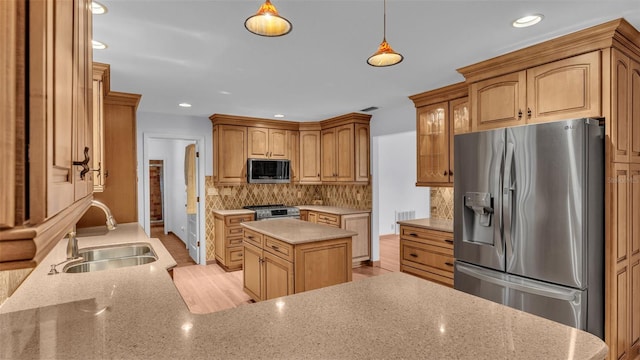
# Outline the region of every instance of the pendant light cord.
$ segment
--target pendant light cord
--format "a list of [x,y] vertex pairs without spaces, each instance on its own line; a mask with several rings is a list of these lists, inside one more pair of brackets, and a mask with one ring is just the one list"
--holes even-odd
[[383,0],[383,41],[386,41],[386,0]]

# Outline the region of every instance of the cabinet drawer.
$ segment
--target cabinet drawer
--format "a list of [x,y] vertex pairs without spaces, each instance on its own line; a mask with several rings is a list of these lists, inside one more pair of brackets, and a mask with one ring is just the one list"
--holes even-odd
[[225,240],[225,245],[228,247],[241,246],[243,241],[243,237],[241,236],[234,236],[232,237],[226,237]]
[[401,225],[400,230],[400,238],[412,241],[435,246],[444,247],[453,250],[453,234],[448,232],[444,232],[415,227]]
[[245,228],[244,231],[243,239],[244,241],[260,248],[264,247],[263,246],[264,237],[261,233],[255,232],[251,230]]
[[233,215],[225,216],[225,225],[230,226],[238,225],[243,222],[254,221],[254,218],[255,219],[253,214],[246,214],[244,215]]
[[339,216],[335,215],[322,213],[318,213],[318,218],[317,222],[319,223],[333,226],[338,227],[340,226]]
[[448,272],[453,272],[453,266],[454,260],[452,251],[448,249],[404,240],[402,240],[400,252],[401,258],[401,263],[419,268],[428,269],[426,267],[439,269]]
[[265,251],[270,252],[283,258],[290,261],[293,261],[293,245],[284,242],[267,236],[265,238],[265,243],[264,247]]
[[228,253],[227,258],[230,260],[231,264],[236,264],[234,263],[242,264],[243,254],[243,248],[241,245],[240,247],[236,247],[228,249],[227,250]]
[[451,277],[441,275],[441,274],[431,272],[415,268],[409,266],[401,265],[400,270],[402,272],[410,274],[421,278],[441,284],[449,287],[453,287],[454,283],[453,274],[451,274]]
[[240,226],[225,226],[225,233],[226,237],[240,237],[240,239],[243,235],[243,228]]

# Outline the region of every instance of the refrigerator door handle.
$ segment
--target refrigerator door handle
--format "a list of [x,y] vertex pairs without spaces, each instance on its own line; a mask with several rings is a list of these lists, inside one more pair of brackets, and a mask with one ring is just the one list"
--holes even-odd
[[490,272],[486,270],[471,268],[457,262],[456,266],[456,270],[467,275],[481,280],[490,283],[506,288],[517,290],[522,292],[565,301],[574,301],[576,298],[576,290],[570,289],[561,289],[551,285],[538,284],[532,281],[528,281],[524,279],[520,278],[519,282],[514,282],[506,280],[493,276],[493,271]]
[[507,258],[511,258],[513,253],[512,234],[511,235],[512,220],[511,216],[512,196],[511,192],[516,189],[512,185],[511,176],[511,172],[514,155],[514,144],[509,141],[506,145],[506,156],[503,175],[502,208],[503,230],[506,253]]

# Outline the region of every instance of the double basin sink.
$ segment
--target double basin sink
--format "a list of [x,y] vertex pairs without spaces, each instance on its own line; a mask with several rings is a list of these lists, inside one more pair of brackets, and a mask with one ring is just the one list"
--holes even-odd
[[146,264],[155,262],[158,258],[150,244],[140,242],[136,243],[118,244],[106,246],[94,247],[81,249],[77,252],[81,259],[71,262],[64,266],[63,272],[68,273],[76,273],[91,272]]

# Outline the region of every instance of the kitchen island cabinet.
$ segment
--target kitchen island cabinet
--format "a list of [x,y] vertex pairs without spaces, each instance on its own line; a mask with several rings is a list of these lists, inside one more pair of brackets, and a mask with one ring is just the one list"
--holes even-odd
[[[47,275],[49,265],[65,258],[66,241],[61,241],[11,298],[0,307],[0,359],[37,358],[78,359],[84,358],[151,359],[165,358],[220,359],[276,358],[337,359],[355,358],[454,359],[535,359],[600,360],[605,358],[608,348],[600,339],[588,333],[520,311],[401,273],[391,273],[354,282],[346,283],[205,315],[190,314],[165,269],[176,264],[157,239],[145,239],[155,248],[159,260],[151,264],[82,274]],[[105,237],[79,238],[80,247],[119,241],[143,241],[144,233],[137,224],[124,224]],[[109,309],[98,315],[78,310],[94,306],[106,289],[111,296]],[[136,228],[128,239],[109,240],[131,226]],[[363,331],[363,322],[368,327],[377,331]]]
[[357,267],[363,265],[371,260],[371,230],[370,210],[362,210],[331,206],[313,205],[303,205],[297,206],[301,212],[301,220],[322,224],[356,232],[358,234],[353,236],[352,245],[352,257],[353,267]]
[[256,301],[267,300],[350,281],[352,277],[351,264],[351,238],[356,232],[322,226],[295,219],[275,219],[277,220],[246,222],[240,225],[244,228],[243,249],[243,290]]

